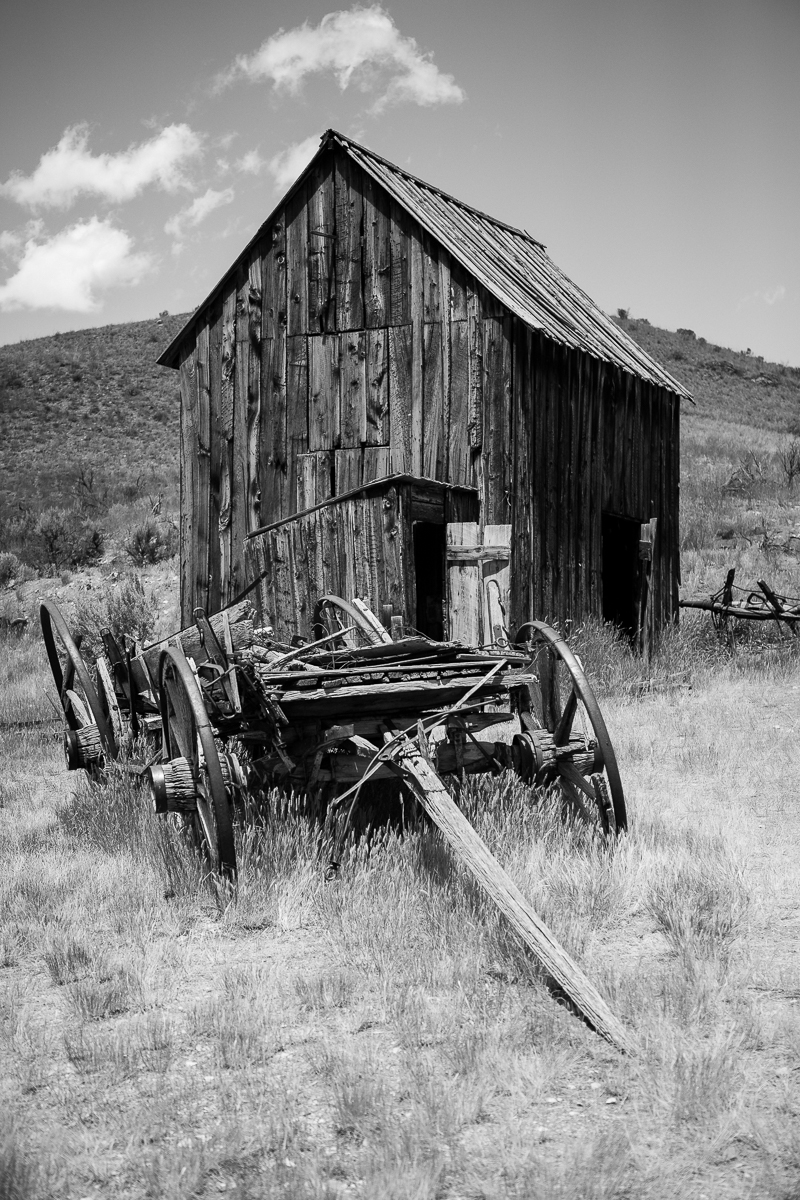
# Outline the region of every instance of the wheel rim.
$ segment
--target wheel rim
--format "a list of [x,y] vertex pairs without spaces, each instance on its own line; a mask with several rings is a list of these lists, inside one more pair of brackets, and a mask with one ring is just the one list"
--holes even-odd
[[201,851],[207,856],[214,871],[233,880],[236,875],[236,859],[231,808],[211,725],[200,688],[182,649],[177,646],[164,649],[159,664],[159,690],[165,761],[182,756],[190,764],[197,797],[197,814],[189,819],[190,830]]
[[[40,621],[46,652],[66,723],[69,729],[77,732],[93,722],[97,727],[103,752],[108,758],[116,759],[118,751],[113,729],[107,719],[85,662],[58,606],[53,601],[43,601],[40,607]],[[59,651],[59,641],[64,653],[63,661]]]
[[[354,649],[364,645],[380,645],[381,640],[360,611],[349,602],[335,595],[325,595],[318,600],[314,609],[312,625],[314,639],[317,640],[342,629],[341,647],[347,649]],[[356,626],[355,630],[345,633],[349,626]],[[330,646],[336,646],[339,642],[333,642]]]
[[[551,734],[556,747],[564,745],[576,731],[585,737],[590,729],[601,760],[588,774],[559,768],[559,782],[566,801],[585,816],[595,811],[600,828],[608,837],[628,828],[624,793],[614,750],[599,705],[579,661],[557,632],[542,622],[533,621],[522,626],[514,637],[515,644],[530,646],[539,681],[538,696],[532,695],[534,707],[533,717],[538,726]],[[592,782],[596,775],[598,784]]]

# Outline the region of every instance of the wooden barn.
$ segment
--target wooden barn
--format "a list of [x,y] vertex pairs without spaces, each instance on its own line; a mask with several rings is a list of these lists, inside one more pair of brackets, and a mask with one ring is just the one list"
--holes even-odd
[[[532,617],[559,622],[595,614],[636,629],[643,571],[649,576],[648,624],[652,630],[677,617],[678,577],[679,402],[687,392],[559,270],[532,236],[481,213],[329,129],[314,159],[158,361],[181,372],[181,601],[184,624],[198,606],[215,612],[253,583],[263,619],[280,633],[308,632],[315,598],[326,593],[360,597],[387,620],[389,612],[428,635],[486,643]],[[652,561],[645,564],[639,544],[653,538]]]

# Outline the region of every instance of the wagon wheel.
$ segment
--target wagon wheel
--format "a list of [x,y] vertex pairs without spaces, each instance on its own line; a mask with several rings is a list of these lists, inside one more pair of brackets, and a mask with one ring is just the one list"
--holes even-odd
[[213,870],[230,879],[236,877],[236,860],[231,809],[219,756],[209,718],[200,688],[181,647],[175,646],[163,650],[159,664],[159,694],[164,743],[164,759],[168,761],[180,757],[187,761],[192,776],[196,800],[196,811],[186,816],[186,824],[196,844],[208,859]]
[[[531,689],[532,711],[524,716],[534,729],[548,732],[555,757],[554,774],[569,805],[586,817],[596,819],[605,836],[612,836],[627,828],[627,817],[623,789],[612,744],[599,706],[579,661],[556,631],[541,622],[530,622],[519,628],[514,641],[530,645],[539,683]],[[574,747],[573,755],[559,757],[559,748]],[[522,743],[515,739],[519,754],[527,753],[523,735]],[[594,747],[593,754],[581,753],[591,743]]]
[[314,639],[317,640],[342,630],[341,639],[336,639],[330,645],[348,649],[355,649],[362,646],[380,644],[381,639],[362,613],[351,603],[335,595],[324,595],[317,602],[314,609],[312,625]]
[[58,606],[52,601],[43,601],[40,607],[40,622],[47,655],[66,723],[64,745],[68,768],[73,769],[83,767],[94,775],[102,767],[105,759],[116,759],[118,751],[114,730],[105,713],[79,648],[80,639],[73,638]]

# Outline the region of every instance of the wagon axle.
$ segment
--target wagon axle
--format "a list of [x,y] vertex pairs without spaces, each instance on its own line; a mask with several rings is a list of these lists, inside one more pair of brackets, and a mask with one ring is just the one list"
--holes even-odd
[[[199,764],[199,778],[194,766],[185,757],[180,756],[160,764],[150,765],[145,776],[154,812],[161,815],[169,812],[192,813],[198,810],[198,800],[207,792],[208,782],[203,763]],[[241,794],[246,786],[245,776],[236,754],[220,752],[219,762],[226,792],[230,796],[237,793]]]

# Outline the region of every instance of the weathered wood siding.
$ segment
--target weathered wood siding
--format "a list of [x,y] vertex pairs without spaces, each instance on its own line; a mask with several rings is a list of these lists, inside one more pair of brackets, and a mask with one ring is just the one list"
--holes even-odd
[[[410,473],[479,489],[482,523],[512,527],[511,622],[537,617],[576,618],[602,609],[601,511],[660,521],[651,590],[658,624],[674,616],[677,604],[677,397],[543,338],[503,307],[340,149],[330,149],[262,232],[197,319],[181,350],[182,434],[181,590],[184,621],[198,604],[213,610],[233,599],[253,573],[243,554],[245,534],[390,473]],[[350,577],[339,575],[339,587],[347,595]]]

